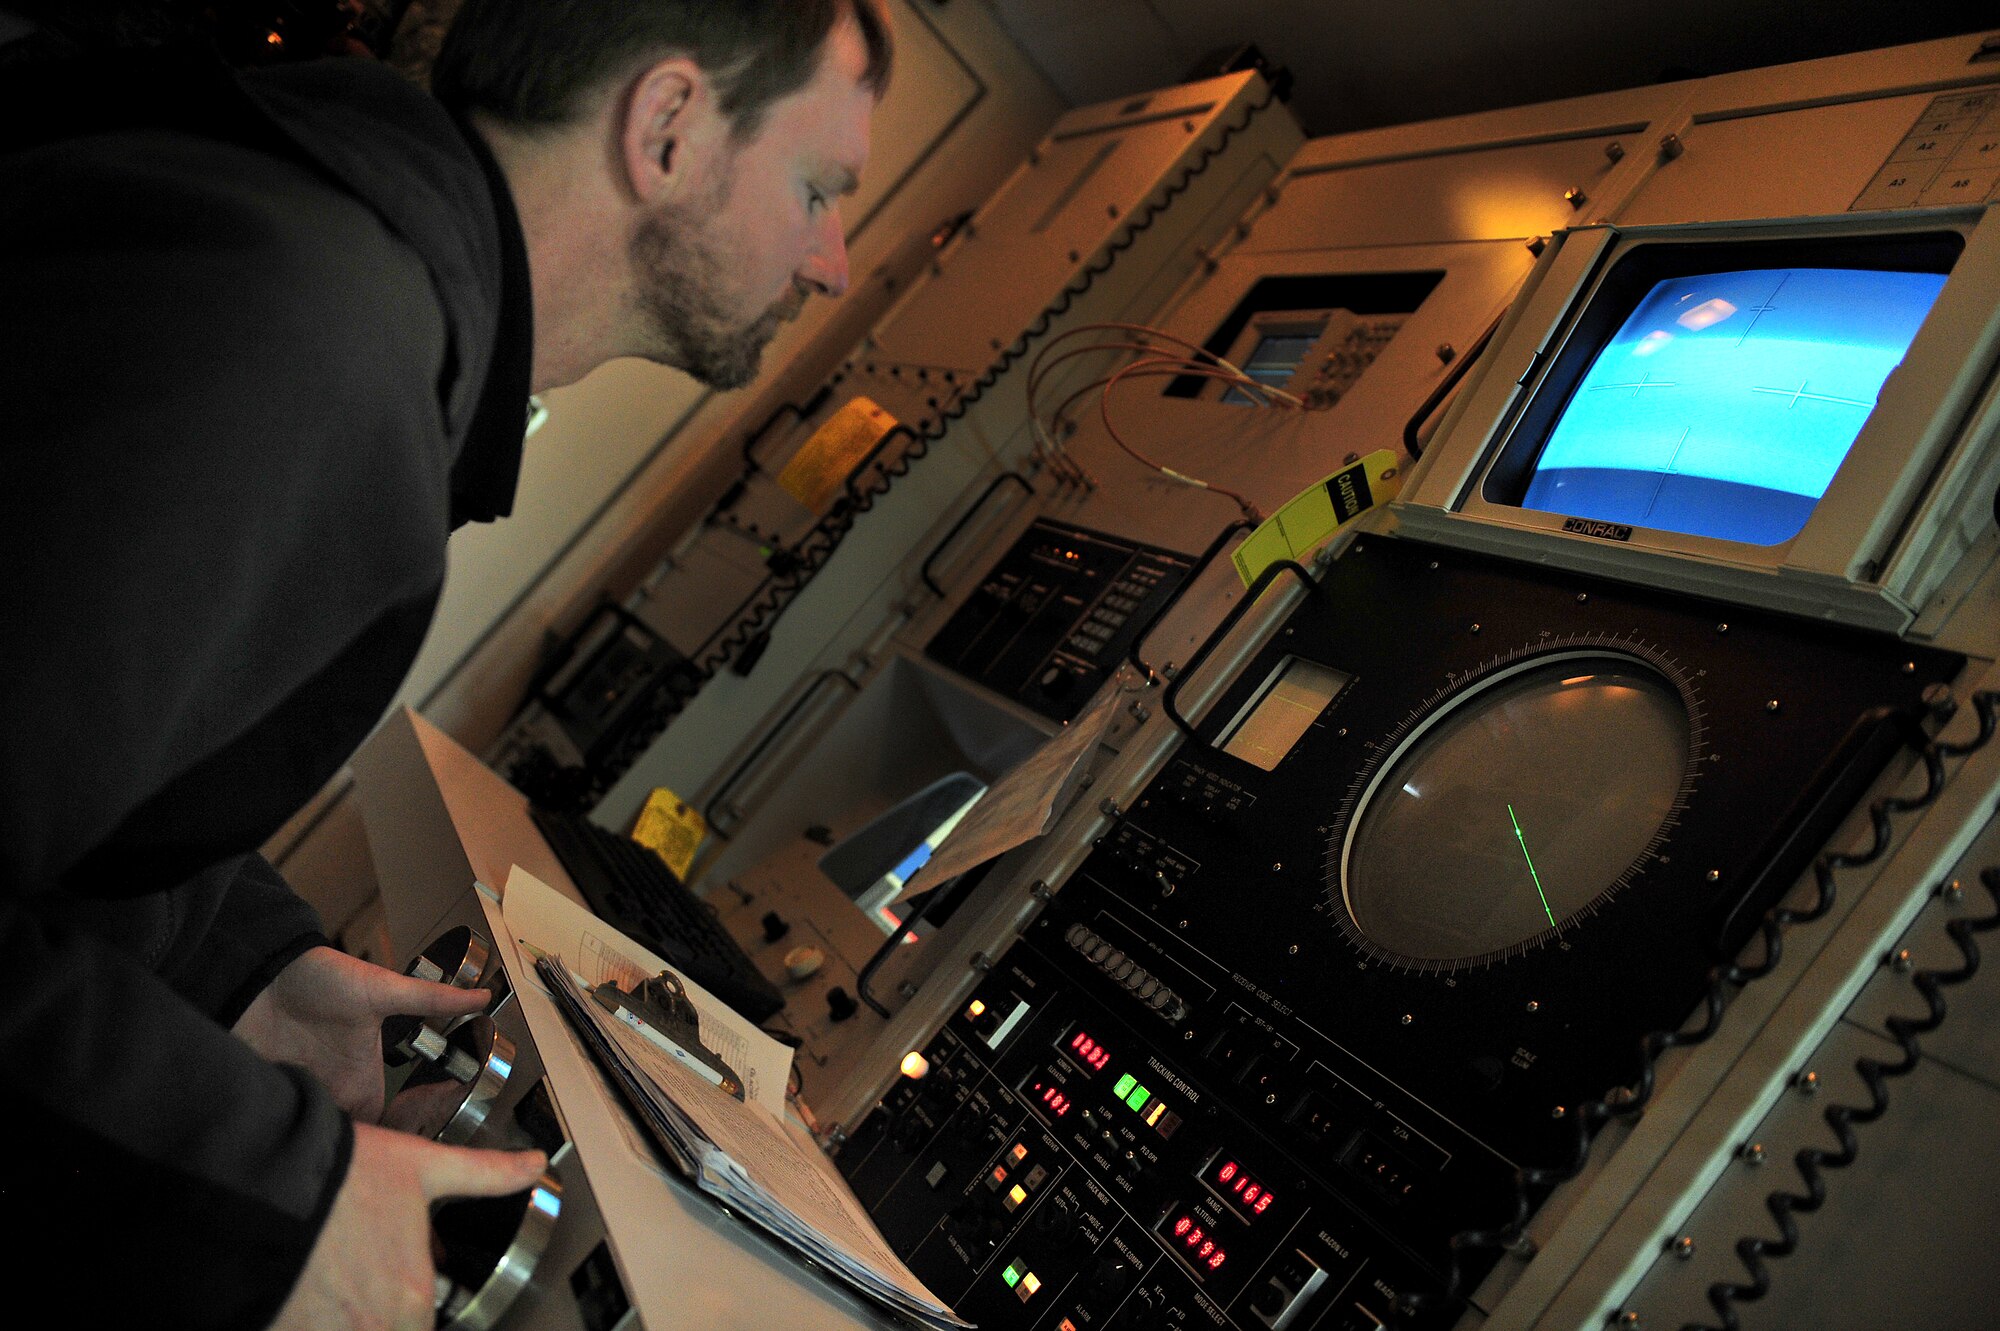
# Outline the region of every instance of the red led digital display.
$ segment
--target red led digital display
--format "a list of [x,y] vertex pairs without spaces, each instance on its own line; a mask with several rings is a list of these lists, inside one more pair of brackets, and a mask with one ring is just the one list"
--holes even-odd
[[1086,1070],[1094,1072],[1103,1069],[1111,1059],[1107,1050],[1086,1033],[1079,1030],[1069,1040],[1067,1046],[1069,1051]]
[[1202,1271],[1217,1271],[1227,1262],[1227,1251],[1192,1213],[1183,1212],[1174,1216],[1163,1229],[1170,1238],[1171,1244],[1189,1264]]
[[1051,1118],[1060,1118],[1066,1116],[1072,1106],[1072,1100],[1058,1087],[1037,1081],[1032,1085],[1031,1092]]
[[1247,1219],[1262,1216],[1276,1200],[1272,1191],[1246,1173],[1238,1163],[1225,1155],[1217,1155],[1206,1172],[1207,1183]]

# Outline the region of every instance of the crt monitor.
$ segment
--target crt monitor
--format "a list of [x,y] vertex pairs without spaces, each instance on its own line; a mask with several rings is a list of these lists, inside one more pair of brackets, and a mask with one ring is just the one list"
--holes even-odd
[[1760,546],[1776,546],[1800,534],[1943,287],[1960,239],[1954,234],[1865,241],[1640,246],[1626,254],[1598,288],[1487,480],[1486,501],[1575,518]]

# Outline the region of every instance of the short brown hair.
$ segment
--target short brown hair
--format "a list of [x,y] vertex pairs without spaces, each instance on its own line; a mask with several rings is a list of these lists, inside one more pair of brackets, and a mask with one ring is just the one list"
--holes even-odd
[[432,70],[432,91],[455,111],[482,113],[515,128],[553,127],[573,121],[591,95],[671,52],[687,53],[715,82],[736,139],[754,138],[771,103],[804,86],[816,73],[827,36],[844,15],[854,18],[868,57],[862,81],[879,96],[885,91],[894,53],[888,26],[877,0],[464,0]]

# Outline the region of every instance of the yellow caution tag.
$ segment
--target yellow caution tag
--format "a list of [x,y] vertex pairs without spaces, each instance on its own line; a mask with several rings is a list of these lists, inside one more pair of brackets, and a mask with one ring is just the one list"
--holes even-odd
[[1245,586],[1251,586],[1270,565],[1285,560],[1301,560],[1347,522],[1396,496],[1401,486],[1401,472],[1395,451],[1384,448],[1369,454],[1291,499],[1260,526],[1233,552],[1232,559]]
[[868,397],[856,396],[839,409],[805,442],[776,479],[784,491],[817,514],[824,514],[841,488],[877,444],[898,424],[895,418]]
[[663,787],[654,790],[642,809],[632,832],[632,839],[659,854],[675,875],[684,881],[706,833],[706,823],[701,813],[687,805],[670,790]]

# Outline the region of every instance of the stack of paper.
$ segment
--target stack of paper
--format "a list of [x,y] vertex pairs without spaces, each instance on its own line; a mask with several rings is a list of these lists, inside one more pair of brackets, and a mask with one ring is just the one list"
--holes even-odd
[[868,1297],[928,1327],[968,1327],[926,1288],[888,1246],[842,1178],[809,1135],[785,1117],[784,1097],[792,1053],[682,976],[688,997],[699,1015],[701,1042],[721,1057],[743,1082],[740,1100],[678,1060],[661,1043],[601,1007],[588,993],[592,984],[611,979],[626,987],[649,974],[650,955],[519,869],[513,871],[503,903],[509,929],[536,957],[536,970],[578,1037],[626,1101],[660,1155],[704,1192]]

